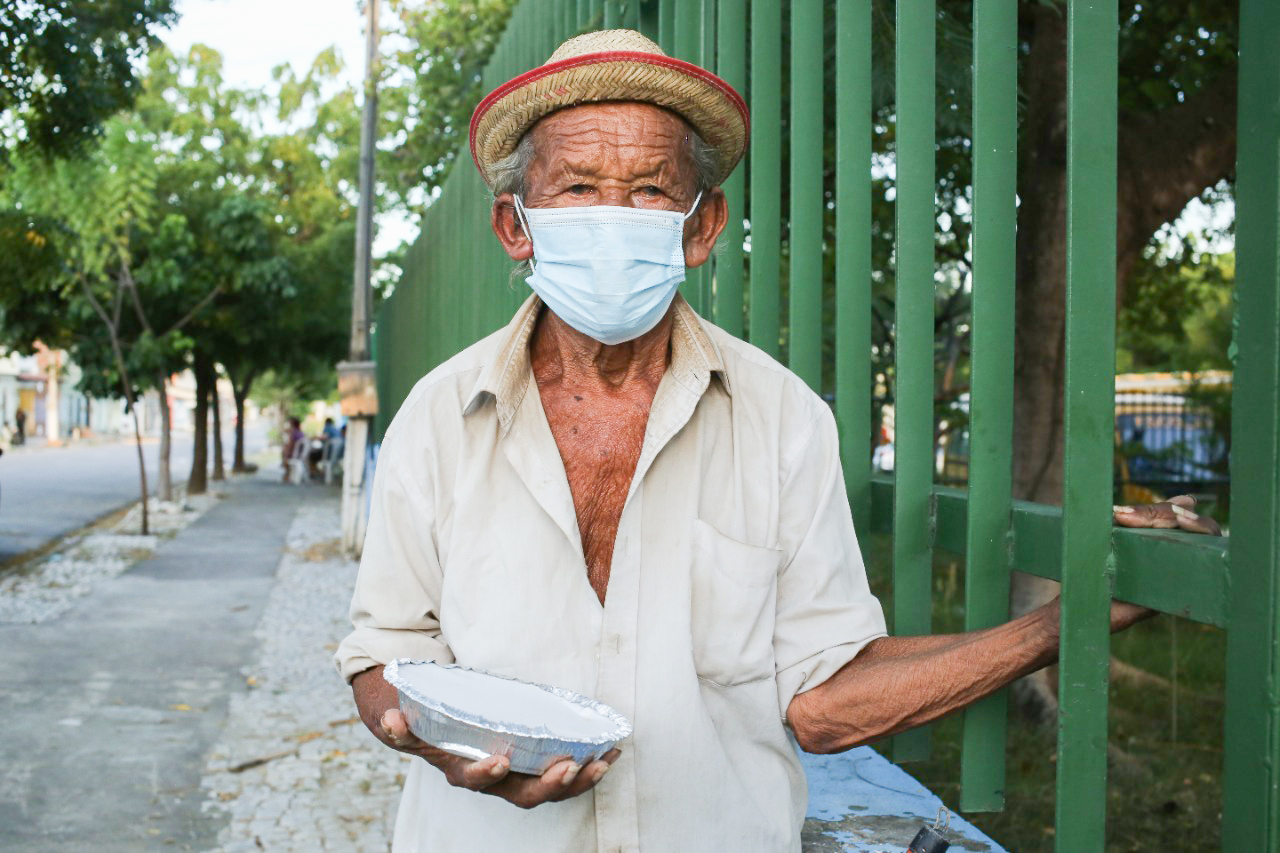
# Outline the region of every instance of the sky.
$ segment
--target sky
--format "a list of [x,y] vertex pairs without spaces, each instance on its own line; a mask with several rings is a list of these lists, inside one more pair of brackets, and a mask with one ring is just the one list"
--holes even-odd
[[180,52],[197,43],[207,44],[220,52],[224,59],[224,78],[231,84],[242,87],[263,87],[271,83],[271,69],[284,62],[292,64],[297,71],[304,71],[322,50],[336,44],[346,67],[347,79],[357,87],[364,74],[364,18],[355,0],[180,0],[175,6],[181,17],[172,29],[160,32],[161,39]]
[[[365,16],[356,0],[178,0],[175,7],[181,17],[171,29],[159,31],[158,35],[174,52],[184,52],[197,42],[213,48],[223,56],[223,79],[232,86],[262,88],[272,84],[271,69],[286,61],[299,73],[305,72],[319,52],[336,45],[344,65],[344,79],[359,90],[365,71]],[[374,243],[374,255],[384,255],[417,231],[402,215],[390,214],[378,217]],[[382,14],[387,14],[386,3],[382,3]]]

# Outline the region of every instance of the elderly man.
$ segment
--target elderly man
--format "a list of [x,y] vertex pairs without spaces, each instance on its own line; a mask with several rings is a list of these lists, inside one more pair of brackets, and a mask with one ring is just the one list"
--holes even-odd
[[[492,229],[513,261],[532,261],[531,295],[509,325],[429,373],[408,396],[385,437],[374,487],[372,514],[352,608],[353,629],[336,654],[366,724],[385,744],[425,759],[411,766],[398,815],[394,849],[406,851],[500,850],[559,851],[798,850],[807,789],[790,737],[807,751],[838,751],[942,716],[1055,659],[1057,642],[1056,604],[989,630],[958,636],[887,637],[880,604],[870,595],[843,488],[834,420],[828,408],[803,382],[762,352],[701,320],[675,292],[686,268],[705,263],[730,214],[718,185],[741,158],[747,135],[746,105],[728,85],[700,68],[669,58],[637,32],[610,30],[564,43],[547,64],[505,84],[480,103],[470,128],[473,157],[493,191]],[[512,772],[504,755],[468,761],[427,745],[410,733],[381,667],[398,656],[456,663],[592,695],[631,719],[635,735],[602,759],[581,767],[564,760],[537,778]],[[1112,624],[1121,628],[1144,615],[1139,608],[1116,605]]]

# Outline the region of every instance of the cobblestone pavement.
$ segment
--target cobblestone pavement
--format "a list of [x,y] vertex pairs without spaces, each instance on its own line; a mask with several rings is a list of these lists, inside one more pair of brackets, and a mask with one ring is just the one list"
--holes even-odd
[[350,629],[346,616],[357,565],[342,556],[335,532],[340,530],[340,504],[335,497],[305,502],[293,522],[275,583],[257,630],[260,657],[244,671],[248,692],[233,695],[224,731],[209,756],[202,783],[208,797],[204,810],[225,813],[231,818],[217,838],[219,851],[388,851],[399,793],[409,758],[382,747],[356,718],[352,698],[330,660],[337,641]]

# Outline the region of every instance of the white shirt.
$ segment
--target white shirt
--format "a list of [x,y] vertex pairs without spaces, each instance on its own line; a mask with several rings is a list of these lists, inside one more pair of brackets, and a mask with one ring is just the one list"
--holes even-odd
[[702,321],[681,298],[674,303],[671,362],[653,400],[642,450],[618,528],[604,605],[589,583],[569,484],[532,375],[528,343],[542,305],[531,296],[508,326],[464,351],[417,382],[385,435],[373,488],[371,516],[351,611],[354,628],[335,656],[345,678],[400,657],[456,663],[580,692],[614,707],[635,725],[616,763],[592,793],[525,811],[491,796],[451,787],[426,761],[412,764],[396,821],[395,851],[798,851],[806,801],[805,779],[784,722],[791,697],[823,682],[885,629],[882,609],[869,591],[843,485],[835,423],[829,409],[800,379],[757,349]]

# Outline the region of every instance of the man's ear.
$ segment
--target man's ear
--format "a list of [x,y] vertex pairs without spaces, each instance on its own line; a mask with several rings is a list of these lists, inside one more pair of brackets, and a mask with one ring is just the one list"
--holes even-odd
[[514,197],[511,193],[501,193],[495,197],[491,210],[491,226],[494,233],[511,259],[515,261],[524,261],[533,257],[533,248],[531,240],[526,233],[522,222],[515,212]]
[[684,231],[684,244],[685,264],[688,269],[700,266],[709,259],[717,238],[726,226],[728,217],[727,205],[724,193],[718,186],[704,192],[697,209],[691,217],[686,221]]

